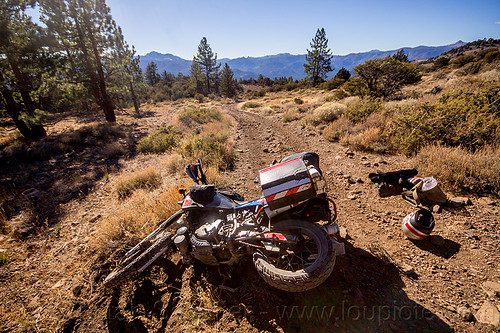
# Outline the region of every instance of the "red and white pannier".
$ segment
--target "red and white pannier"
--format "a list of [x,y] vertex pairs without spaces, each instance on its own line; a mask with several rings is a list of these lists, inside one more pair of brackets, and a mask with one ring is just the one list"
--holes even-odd
[[304,155],[309,154],[318,159],[316,153],[301,153],[303,154],[292,155],[292,159],[286,158],[284,162],[271,166],[260,171],[260,183],[270,211],[281,212],[293,207],[309,199],[316,197],[319,193],[324,193],[326,184],[317,165],[310,164],[306,166]]

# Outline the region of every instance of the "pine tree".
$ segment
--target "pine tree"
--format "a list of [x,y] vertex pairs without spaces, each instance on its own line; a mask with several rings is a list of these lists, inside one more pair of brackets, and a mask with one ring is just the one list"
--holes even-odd
[[[59,43],[57,52],[66,53],[75,73],[87,76],[79,78],[79,82],[87,82],[99,107],[103,110],[106,120],[110,122],[116,121],[114,104],[108,92],[107,83],[108,76],[112,72],[109,67],[114,62],[109,60],[109,56],[116,47],[118,28],[111,16],[109,8],[104,0],[38,0],[42,14],[42,19]],[[80,68],[84,68],[84,73],[77,73]]]
[[201,66],[200,66],[195,57],[193,57],[193,60],[191,64],[190,73],[190,78],[192,86],[195,88],[196,93],[198,93],[203,94],[204,92],[204,78]]
[[204,94],[207,95],[213,91],[218,93],[218,88],[219,74],[220,64],[217,64],[217,54],[214,55],[210,46],[207,42],[207,38],[203,37],[198,47],[198,52],[196,56],[194,56],[194,61],[197,62],[201,69],[203,74],[204,88]]
[[22,135],[29,139],[38,139],[46,134],[45,130],[41,124],[41,114],[37,107],[37,103],[33,99],[33,94],[40,83],[33,80],[41,77],[43,70],[40,62],[44,56],[44,43],[41,28],[34,24],[24,11],[28,5],[33,6],[35,1],[8,0],[0,2],[0,101]]
[[157,72],[158,68],[155,62],[150,62],[147,66],[146,68],[145,77],[146,82],[150,85],[153,86],[156,84],[160,81],[160,76]]
[[327,78],[327,73],[333,71],[333,68],[331,66],[331,59],[333,58],[331,51],[328,47],[328,41],[324,28],[320,28],[322,29],[318,29],[315,36],[310,44],[311,49],[307,51],[306,59],[307,63],[304,65],[305,69],[308,79],[312,80],[313,87],[319,83]]
[[[114,79],[110,83],[115,86],[114,88],[120,91],[128,89],[137,117],[140,115],[140,102],[136,92],[137,88],[136,86],[141,84],[143,81],[142,71],[139,65],[140,63],[140,56],[136,56],[136,52],[134,46],[130,47],[128,43],[124,39],[121,28],[119,26],[116,33],[113,38],[116,38],[116,48],[112,53],[112,60],[115,64],[110,64],[110,68],[114,65],[116,75],[114,75]],[[128,96],[120,96],[122,100],[128,101]]]
[[235,96],[236,94],[236,84],[237,84],[233,76],[233,71],[232,71],[227,63],[226,62],[221,72],[221,76],[220,91],[222,95],[230,98]]
[[398,61],[406,63],[409,62],[408,56],[409,55],[405,54],[404,49],[400,49],[398,52],[393,55],[393,58]]

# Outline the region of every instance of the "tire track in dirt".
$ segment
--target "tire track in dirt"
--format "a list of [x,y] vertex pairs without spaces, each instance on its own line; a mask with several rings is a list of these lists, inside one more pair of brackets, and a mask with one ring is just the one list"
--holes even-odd
[[[301,124],[293,123],[283,123],[279,115],[264,116],[251,112],[240,110],[232,103],[223,108],[238,122],[235,138],[235,147],[239,153],[239,160],[235,169],[229,177],[239,181],[235,188],[246,196],[261,196],[261,190],[254,181],[258,175],[258,171],[269,165],[274,159],[279,160],[291,154],[299,152],[310,151],[318,153],[320,157],[320,164],[329,186],[329,195],[336,201],[339,211],[339,218],[352,236],[361,240],[368,238],[368,244],[373,241],[380,230],[378,226],[367,218],[366,213],[374,208],[386,212],[388,207],[380,203],[378,198],[369,181],[368,173],[381,169],[385,171],[408,167],[407,162],[402,157],[390,156],[383,159],[379,156],[372,154],[365,154],[348,158],[345,153],[347,149],[336,143],[332,143],[326,140],[313,129],[302,128]],[[392,198],[390,206],[398,210],[404,206],[399,199]]]

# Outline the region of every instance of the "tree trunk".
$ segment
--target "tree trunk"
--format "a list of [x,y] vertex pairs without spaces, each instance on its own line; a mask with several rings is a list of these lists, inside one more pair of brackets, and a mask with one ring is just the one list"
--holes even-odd
[[131,96],[134,106],[137,117],[138,116],[140,115],[139,102],[138,104],[137,96],[136,96],[134,87],[133,80],[130,80],[130,88]]
[[116,117],[114,111],[114,106],[112,101],[107,92],[105,78],[99,51],[96,42],[94,34],[85,8],[83,8],[83,13],[84,23],[87,30],[88,34],[92,47],[95,59],[95,63],[97,71],[99,78],[98,82],[99,84],[99,88],[103,103],[103,109],[105,117],[108,122],[116,122]]
[[[25,138],[32,140],[37,139],[46,135],[44,128],[40,125],[34,127],[29,125],[24,121],[18,118],[20,117],[19,107],[15,101],[10,90],[6,86],[2,84],[1,87],[1,93],[6,103],[6,110],[9,115],[20,132]],[[4,78],[2,73],[0,71],[0,81],[4,82]]]
[[103,110],[103,103],[99,88],[98,87],[98,80],[90,58],[87,47],[85,43],[83,31],[81,29],[76,13],[73,13],[73,19],[75,20],[75,24],[78,36],[78,43],[81,50],[85,59],[85,63],[90,79],[93,93],[97,103]]

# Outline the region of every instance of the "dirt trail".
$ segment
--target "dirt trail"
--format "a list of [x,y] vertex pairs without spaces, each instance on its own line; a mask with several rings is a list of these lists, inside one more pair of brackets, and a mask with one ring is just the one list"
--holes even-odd
[[[337,259],[335,270],[323,285],[308,292],[296,294],[285,293],[267,287],[257,275],[250,262],[244,262],[231,269],[207,267],[202,265],[183,266],[177,255],[162,259],[148,273],[112,292],[105,292],[100,285],[110,263],[88,256],[87,245],[99,220],[113,211],[114,194],[106,179],[96,182],[89,196],[71,202],[63,207],[66,213],[58,226],[21,243],[3,236],[2,243],[16,251],[13,263],[0,269],[1,295],[5,299],[2,310],[26,316],[26,327],[41,327],[41,331],[61,330],[67,332],[156,332],[198,330],[252,332],[326,332],[331,331],[354,332],[447,332],[451,330],[470,332],[489,332],[491,327],[463,320],[460,307],[475,314],[487,299],[498,304],[498,297],[484,292],[481,285],[486,281],[499,281],[500,254],[498,229],[500,225],[498,207],[483,205],[473,198],[473,206],[436,213],[435,241],[410,242],[401,233],[401,220],[414,209],[399,197],[379,198],[368,178],[369,172],[390,171],[409,167],[409,160],[402,156],[385,156],[357,152],[348,157],[345,147],[327,141],[313,128],[302,128],[299,121],[283,123],[280,115],[262,115],[241,110],[236,104],[227,104],[221,108],[237,121],[233,139],[239,158],[236,168],[226,173],[227,180],[247,198],[260,195],[261,191],[254,182],[259,170],[269,165],[272,161],[301,151],[313,151],[319,154],[321,167],[329,185],[329,193],[338,206],[338,223],[347,230],[346,255]],[[161,155],[141,155],[123,163],[122,168],[156,166]],[[157,115],[153,112],[139,130],[144,132],[173,117],[167,112]],[[2,329],[20,331],[24,328],[5,325]]]
[[[484,281],[498,281],[499,275],[498,265],[500,257],[498,246],[499,211],[496,207],[483,205],[474,200],[474,205],[458,209],[447,209],[439,214],[435,214],[436,224],[433,241],[415,242],[407,240],[401,232],[401,222],[414,208],[399,197],[379,198],[368,177],[369,172],[385,172],[411,167],[409,159],[403,156],[384,156],[366,153],[356,153],[350,159],[346,154],[346,148],[326,140],[314,130],[302,128],[299,122],[283,123],[280,116],[264,116],[240,110],[233,105],[229,105],[225,108],[238,122],[236,146],[241,156],[234,178],[242,182],[236,187],[248,196],[259,194],[248,175],[256,176],[258,170],[268,165],[274,158],[278,160],[292,153],[304,151],[313,151],[319,154],[321,167],[327,178],[330,194],[337,203],[339,224],[348,230],[347,255],[339,260],[338,268],[327,282],[311,294],[323,296],[316,301],[309,302],[299,297],[297,305],[307,303],[310,311],[315,304],[322,309],[339,301],[334,299],[336,290],[347,294],[347,302],[342,304],[352,306],[352,310],[378,311],[393,310],[391,318],[375,325],[362,315],[360,320],[336,322],[340,326],[350,330],[353,326],[396,331],[446,330],[450,327],[459,331],[476,331],[488,328],[476,323],[465,322],[460,312],[466,309],[475,313],[489,296],[480,288]],[[333,311],[341,318],[353,319],[353,314],[344,308]],[[402,313],[400,309],[413,310],[412,314]]]

